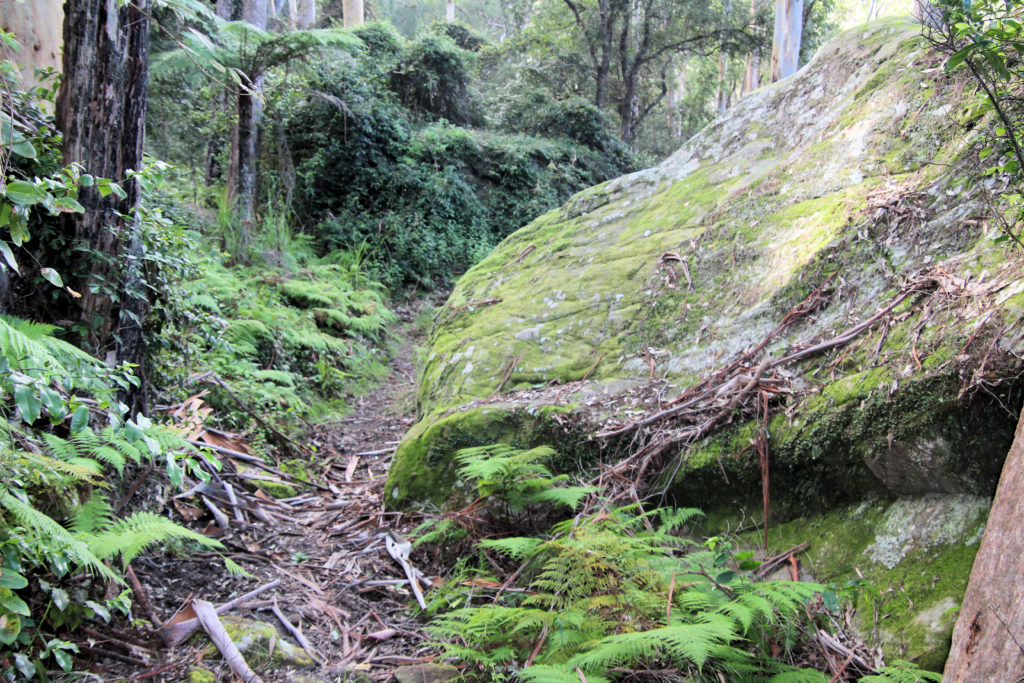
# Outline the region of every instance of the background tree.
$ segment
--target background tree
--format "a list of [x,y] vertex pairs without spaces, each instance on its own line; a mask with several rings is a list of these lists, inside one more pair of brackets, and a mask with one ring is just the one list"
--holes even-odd
[[801,51],[804,20],[804,0],[776,0],[775,7],[775,18],[772,48],[771,73],[771,81],[774,82],[794,74],[799,66],[799,59]]
[[185,37],[186,50],[173,50],[162,54],[154,62],[156,72],[194,68],[193,59],[199,56],[206,62],[224,67],[238,79],[234,85],[235,117],[226,183],[226,193],[234,214],[241,224],[239,257],[244,257],[252,231],[259,185],[259,159],[264,79],[269,70],[328,47],[356,50],[362,46],[358,39],[343,29],[318,29],[275,34],[244,21],[217,22],[209,38],[193,33]]
[[550,0],[537,8],[524,38],[534,58],[548,62],[555,74],[560,70],[549,55],[557,55],[564,65],[573,62],[572,52],[584,55],[584,63],[577,66],[584,71],[571,79],[575,86],[587,88],[595,105],[600,108],[610,106],[617,113],[621,139],[628,143],[633,141],[640,126],[668,95],[672,59],[683,54],[704,55],[745,52],[757,45],[757,34],[750,25],[750,6],[744,3],[683,3],[666,0]]

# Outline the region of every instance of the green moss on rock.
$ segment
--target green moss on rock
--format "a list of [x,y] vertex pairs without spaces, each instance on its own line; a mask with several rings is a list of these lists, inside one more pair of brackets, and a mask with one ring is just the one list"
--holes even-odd
[[[799,558],[802,578],[842,586],[851,580],[866,579],[874,588],[860,594],[855,625],[870,642],[877,615],[878,639],[887,656],[911,659],[927,669],[940,672],[947,655],[951,633],[987,517],[990,498],[959,494],[935,495],[886,501],[867,502],[815,516],[800,518],[769,530],[769,552],[785,550],[807,541],[809,545]],[[744,536],[748,543],[761,545],[760,531]]]

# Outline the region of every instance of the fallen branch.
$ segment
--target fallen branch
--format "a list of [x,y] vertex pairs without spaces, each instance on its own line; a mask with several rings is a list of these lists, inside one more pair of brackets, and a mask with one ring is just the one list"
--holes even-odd
[[494,298],[475,301],[471,301],[459,306],[454,306],[448,305],[449,310],[456,312],[477,306],[490,305],[500,303],[504,300],[500,298]]
[[[194,610],[190,607],[186,607],[157,629],[160,636],[168,647],[173,647],[188,638],[199,626],[199,622],[194,615]],[[216,613],[220,614],[230,610],[266,591],[279,586],[282,580],[278,579],[240,596],[216,608]]]
[[196,615],[197,619],[223,656],[230,667],[245,683],[262,683],[261,679],[252,670],[247,664],[236,646],[224,628],[218,617],[215,609],[211,603],[201,600],[193,600],[191,606]]
[[499,272],[503,271],[519,262],[535,250],[535,246],[531,244],[526,247],[511,261],[506,264],[501,268]]
[[293,625],[279,609],[276,598],[275,598],[271,607],[272,611],[285,628],[289,631],[300,645],[310,656],[314,661],[321,665],[325,663],[325,659],[312,645],[300,630]]

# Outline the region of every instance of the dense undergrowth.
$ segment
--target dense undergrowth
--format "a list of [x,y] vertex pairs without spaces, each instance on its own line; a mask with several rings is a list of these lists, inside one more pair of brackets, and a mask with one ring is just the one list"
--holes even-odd
[[[460,477],[474,485],[477,498],[467,507],[421,525],[417,546],[457,545],[461,558],[448,581],[433,593],[427,612],[433,616],[431,630],[445,656],[465,667],[466,674],[489,680],[515,680],[539,683],[624,680],[755,681],[821,683],[836,679],[823,672],[811,643],[818,628],[832,629],[837,617],[865,591],[865,581],[836,586],[777,579],[771,569],[729,537],[696,538],[691,534],[702,513],[694,509],[646,509],[640,504],[612,508],[592,487],[573,486],[568,475],[553,475],[545,465],[556,453],[546,446],[523,451],[502,444],[459,451]],[[923,671],[908,662],[896,662],[860,679],[877,682],[941,680],[941,676]]]
[[[360,254],[369,273],[390,288],[428,290],[442,286],[489,251],[497,242],[533,218],[561,204],[575,192],[634,169],[634,155],[613,135],[611,123],[598,109],[577,97],[558,102],[529,91],[485,110],[474,84],[477,55],[486,42],[458,25],[434,25],[414,40],[405,40],[386,24],[367,24],[354,31],[362,48],[314,50],[269,75],[266,90],[267,143],[262,150],[264,217],[279,215],[309,238],[318,257],[340,250]],[[228,164],[231,116],[212,116],[223,94],[183,61],[157,58],[150,110],[155,152],[184,169],[194,169],[187,181],[208,211],[224,210],[223,197],[212,191]],[[235,260],[260,261],[259,249],[246,255],[229,248]],[[197,144],[190,130],[201,130],[205,137]]]

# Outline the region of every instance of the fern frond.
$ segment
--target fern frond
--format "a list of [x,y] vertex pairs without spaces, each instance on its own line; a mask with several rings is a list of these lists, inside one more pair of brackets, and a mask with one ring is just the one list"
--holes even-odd
[[69,521],[72,532],[80,535],[89,534],[112,523],[113,519],[113,511],[105,496],[94,490],[89,498],[75,509]]
[[193,541],[210,548],[219,548],[224,547],[219,542],[181,526],[167,518],[150,512],[138,512],[127,518],[119,520],[100,533],[88,535],[84,538],[97,557],[109,558],[119,554],[124,565],[129,563],[149,546],[177,538]]
[[[579,683],[581,679],[573,667],[566,665],[561,666],[543,665],[534,665],[524,669],[518,673],[518,678],[525,683]],[[588,674],[585,679],[590,683],[610,683],[610,679],[594,674]]]
[[938,683],[942,681],[942,674],[922,670],[917,664],[903,660],[897,660],[888,666],[880,667],[878,675],[872,675],[861,678],[861,683],[926,683],[931,682]]
[[41,536],[55,542],[62,543],[69,551],[73,559],[78,565],[90,568],[105,578],[123,584],[123,581],[102,562],[83,541],[73,535],[51,518],[7,492],[0,492],[0,507],[4,508],[21,524],[31,529]]
[[732,658],[743,659],[746,654],[730,645],[737,635],[730,620],[724,618],[696,624],[679,624],[638,632],[614,634],[601,639],[593,648],[570,659],[569,664],[586,670],[601,670],[660,656],[669,656],[678,664],[690,663],[699,670],[712,657],[728,655]]
[[96,475],[95,468],[64,461],[44,455],[26,452],[21,452],[16,454],[21,458],[39,465],[45,471],[57,472],[62,474],[66,474],[77,480],[84,482],[96,483],[93,478]]
[[77,458],[81,457],[82,454],[74,443],[65,440],[53,434],[45,433],[41,436],[47,447],[54,457],[69,462]]
[[[767,683],[828,683],[832,679],[821,672],[811,669],[800,669],[787,671],[777,674],[767,681]],[[868,680],[862,677],[861,681]]]
[[587,487],[575,486],[573,487],[545,488],[530,495],[527,499],[528,504],[537,504],[544,503],[562,506],[572,510],[578,507],[581,501],[588,495],[597,491],[598,487]]
[[482,548],[494,550],[511,559],[518,561],[522,561],[534,553],[538,547],[542,545],[543,541],[541,539],[532,537],[511,537],[502,539],[488,539],[481,541],[478,545]]

